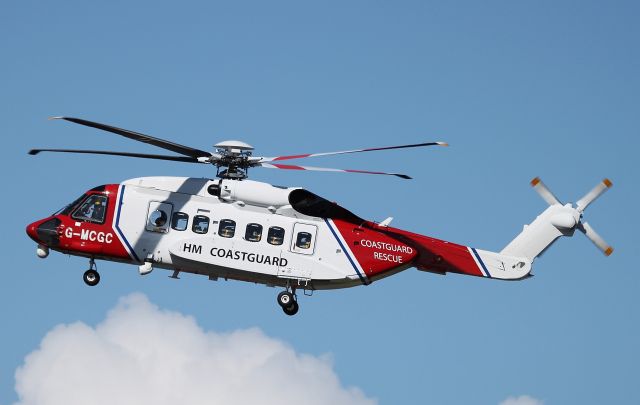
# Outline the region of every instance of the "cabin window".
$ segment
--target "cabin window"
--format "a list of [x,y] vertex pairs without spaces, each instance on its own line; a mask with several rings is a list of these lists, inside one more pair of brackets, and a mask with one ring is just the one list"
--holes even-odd
[[147,221],[145,229],[150,232],[167,233],[172,222],[172,216],[173,208],[171,203],[152,201],[150,200],[148,210]]
[[303,249],[309,249],[311,246],[312,239],[312,235],[310,233],[306,232],[300,232],[297,234],[296,241],[296,247]]
[[73,212],[72,217],[73,219],[98,223],[103,223],[105,218],[106,212],[107,197],[103,195],[95,194],[87,197],[79,207]]
[[262,232],[263,228],[262,225],[255,223],[251,223],[247,225],[245,235],[245,240],[253,242],[258,242],[261,240]]
[[173,215],[171,225],[172,229],[179,231],[183,231],[187,229],[189,219],[189,215],[183,212],[175,212]]
[[283,228],[272,226],[274,227],[270,227],[268,231],[267,242],[272,245],[281,245],[283,244],[285,232]]
[[166,229],[167,221],[167,213],[159,209],[152,212],[149,216],[149,225],[157,231],[159,230]]
[[205,234],[208,232],[209,226],[209,217],[201,215],[197,215],[193,217],[192,231],[199,234]]
[[235,229],[236,225],[235,221],[228,219],[222,219],[220,222],[218,231],[218,235],[222,237],[228,238],[232,238],[233,237],[235,233]]

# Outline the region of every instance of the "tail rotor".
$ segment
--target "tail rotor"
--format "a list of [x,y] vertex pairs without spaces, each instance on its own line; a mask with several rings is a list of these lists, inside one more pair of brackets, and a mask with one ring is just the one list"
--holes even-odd
[[[573,232],[576,228],[582,232],[591,242],[608,257],[614,250],[588,223],[582,221],[584,210],[597,199],[613,185],[609,179],[605,178],[598,184],[575,203],[575,208],[570,202],[563,207],[569,209],[552,217],[550,222],[560,230]],[[562,204],[538,177],[531,180],[531,184],[541,197],[551,206]]]
[[584,210],[612,186],[612,182],[608,179],[603,180],[574,204],[570,203],[563,204],[557,198],[537,176],[531,182],[532,187],[550,205],[535,221],[525,227],[523,231],[503,249],[502,254],[525,257],[532,260],[543,253],[556,239],[562,236],[573,236],[577,228],[601,251],[607,256],[611,255],[614,250],[587,222],[583,222]]

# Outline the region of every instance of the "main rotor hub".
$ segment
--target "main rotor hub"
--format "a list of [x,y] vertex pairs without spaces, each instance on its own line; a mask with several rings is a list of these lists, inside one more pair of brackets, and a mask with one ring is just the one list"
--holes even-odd
[[253,165],[250,159],[254,147],[242,141],[234,140],[229,140],[215,144],[216,152],[219,157],[214,163],[218,169],[217,176],[223,178],[240,180],[247,177],[247,169]]

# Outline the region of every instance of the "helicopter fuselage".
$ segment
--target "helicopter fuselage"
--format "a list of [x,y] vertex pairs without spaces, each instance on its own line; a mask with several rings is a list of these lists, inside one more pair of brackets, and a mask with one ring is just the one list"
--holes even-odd
[[[176,277],[181,272],[207,275],[211,280],[230,279],[310,290],[343,288],[367,284],[411,267],[442,274],[450,271],[484,277],[492,277],[492,253],[478,250],[362,220],[345,209],[300,188],[288,188],[252,181],[167,177],[144,177],[93,188],[57,214],[27,226],[27,233],[44,249],[51,249],[72,255],[140,265],[140,273],[145,274],[156,268],[173,270]],[[529,265],[524,269],[499,278],[523,278],[528,272]]]

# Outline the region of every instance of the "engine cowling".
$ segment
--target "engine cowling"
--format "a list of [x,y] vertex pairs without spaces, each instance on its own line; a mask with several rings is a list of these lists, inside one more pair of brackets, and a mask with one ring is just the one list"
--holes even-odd
[[270,185],[270,184],[248,180],[236,181],[238,180],[219,180],[209,187],[209,193],[217,196],[221,199],[228,202],[240,202],[251,205],[266,207],[281,207],[289,204],[289,195],[293,190],[300,189],[293,187],[289,188]]

